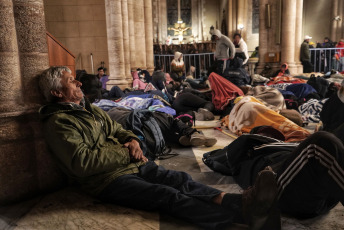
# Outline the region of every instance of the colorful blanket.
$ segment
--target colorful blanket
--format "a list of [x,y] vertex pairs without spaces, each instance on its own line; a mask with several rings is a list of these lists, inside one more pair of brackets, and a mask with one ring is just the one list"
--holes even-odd
[[238,99],[230,114],[224,118],[222,120],[229,129],[232,132],[240,136],[243,133],[248,133],[255,127],[264,125],[273,127],[281,132],[285,136],[286,142],[299,142],[303,140],[311,134],[308,131],[300,127],[288,119],[284,117],[276,112],[268,108],[260,101],[253,97],[247,96]]
[[235,99],[238,96],[243,96],[244,94],[240,88],[239,88],[228,80],[217,74],[213,72],[214,73],[211,73],[208,79],[209,80],[212,91],[212,101],[215,106],[216,110],[222,110],[229,104],[231,100]]
[[300,83],[306,83],[307,81],[302,79],[296,78],[289,76],[277,76],[279,77],[275,77],[266,84],[270,86],[270,85],[286,83],[293,83],[291,84]]
[[315,99],[311,99],[305,103],[300,106],[299,105],[298,111],[301,113],[303,122],[313,122],[317,123],[320,122],[320,112],[322,111],[324,103],[329,99],[327,97],[326,99],[320,100]]

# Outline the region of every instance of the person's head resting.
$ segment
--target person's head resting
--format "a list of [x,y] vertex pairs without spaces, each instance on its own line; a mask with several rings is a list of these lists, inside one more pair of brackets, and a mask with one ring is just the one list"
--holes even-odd
[[82,84],[81,88],[87,99],[92,103],[102,98],[102,93],[101,88],[102,90],[102,84],[96,75],[90,74],[85,74],[81,76],[80,81]]
[[233,37],[233,40],[235,44],[238,44],[240,42],[241,38],[241,34],[237,33],[235,33]]
[[72,102],[78,104],[82,101],[84,95],[81,89],[81,82],[77,81],[71,73],[71,71],[68,67],[64,66],[54,66],[47,69],[42,72],[39,76],[39,87],[47,102]]
[[215,29],[212,36],[212,40],[216,41],[220,39],[222,36],[222,34],[220,30],[216,29]]
[[105,73],[106,69],[103,67],[99,67],[98,70],[98,76],[101,77],[104,75],[105,75]]

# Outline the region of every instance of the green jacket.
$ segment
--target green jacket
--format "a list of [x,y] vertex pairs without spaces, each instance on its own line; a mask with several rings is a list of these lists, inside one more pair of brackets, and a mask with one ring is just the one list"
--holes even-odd
[[310,56],[309,43],[305,41],[304,41],[301,46],[300,55],[300,60],[303,61],[310,61]]
[[86,105],[87,111],[84,107],[71,103],[55,103],[41,107],[39,111],[41,119],[43,123],[44,132],[47,143],[53,155],[63,172],[67,174],[71,179],[81,185],[82,188],[89,193],[95,195],[100,192],[116,178],[122,175],[137,173],[138,167],[144,164],[143,162],[131,163],[128,149],[121,145],[133,138],[140,140],[133,133],[122,128],[122,126],[111,119],[104,111],[97,107],[89,104]]

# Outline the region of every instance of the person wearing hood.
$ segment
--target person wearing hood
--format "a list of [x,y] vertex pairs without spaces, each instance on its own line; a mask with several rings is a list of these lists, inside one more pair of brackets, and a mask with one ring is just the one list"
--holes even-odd
[[300,55],[300,59],[302,63],[303,67],[303,73],[309,73],[313,71],[313,66],[311,62],[310,61],[310,57],[309,42],[312,37],[311,37],[307,35],[304,37],[304,41],[301,46]]
[[148,161],[143,154],[140,139],[130,131],[126,130],[119,124],[111,119],[107,113],[85,100],[84,95],[81,89],[82,84],[71,75],[71,70],[65,65],[44,70],[38,77],[39,87],[49,104],[40,108],[39,112],[47,144],[61,170],[68,175],[69,179],[85,191],[103,202],[121,205],[132,208],[153,211],[160,211],[192,223],[197,224],[204,229],[224,229],[234,223],[249,224],[251,229],[281,229],[280,215],[276,215],[276,199],[278,191],[274,172],[269,168],[261,171],[257,176],[255,184],[243,194],[231,194],[202,184],[192,180],[191,176],[184,172],[171,170],[167,170],[153,161]]
[[239,33],[235,33],[233,37],[233,41],[235,46],[235,56],[240,58],[243,59],[243,64],[244,66],[247,62],[249,58],[248,50],[246,42],[243,39]]
[[216,73],[222,76],[224,72],[229,65],[229,60],[234,58],[235,56],[235,47],[231,40],[226,36],[221,33],[218,29],[213,30],[212,39],[216,41],[215,59],[216,58]]
[[174,58],[171,63],[171,73],[176,73],[178,75],[178,79],[174,79],[176,82],[176,80],[180,82],[183,80],[184,80],[185,76],[184,77],[185,68],[183,58],[183,54],[180,52],[176,51],[174,55]]
[[280,70],[276,71],[274,75],[273,76],[273,77],[277,77],[281,76],[290,75],[290,72],[288,68],[288,64],[286,63],[285,63],[281,65]]

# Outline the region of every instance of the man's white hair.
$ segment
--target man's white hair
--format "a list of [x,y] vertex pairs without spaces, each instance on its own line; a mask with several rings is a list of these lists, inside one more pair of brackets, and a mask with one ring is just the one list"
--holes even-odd
[[63,76],[63,72],[67,72],[71,73],[71,71],[68,67],[64,66],[54,66],[47,69],[45,70],[40,74],[39,79],[39,87],[45,98],[47,102],[53,102],[55,98],[55,97],[52,93],[52,91],[59,90],[62,88],[61,81],[61,77]]

